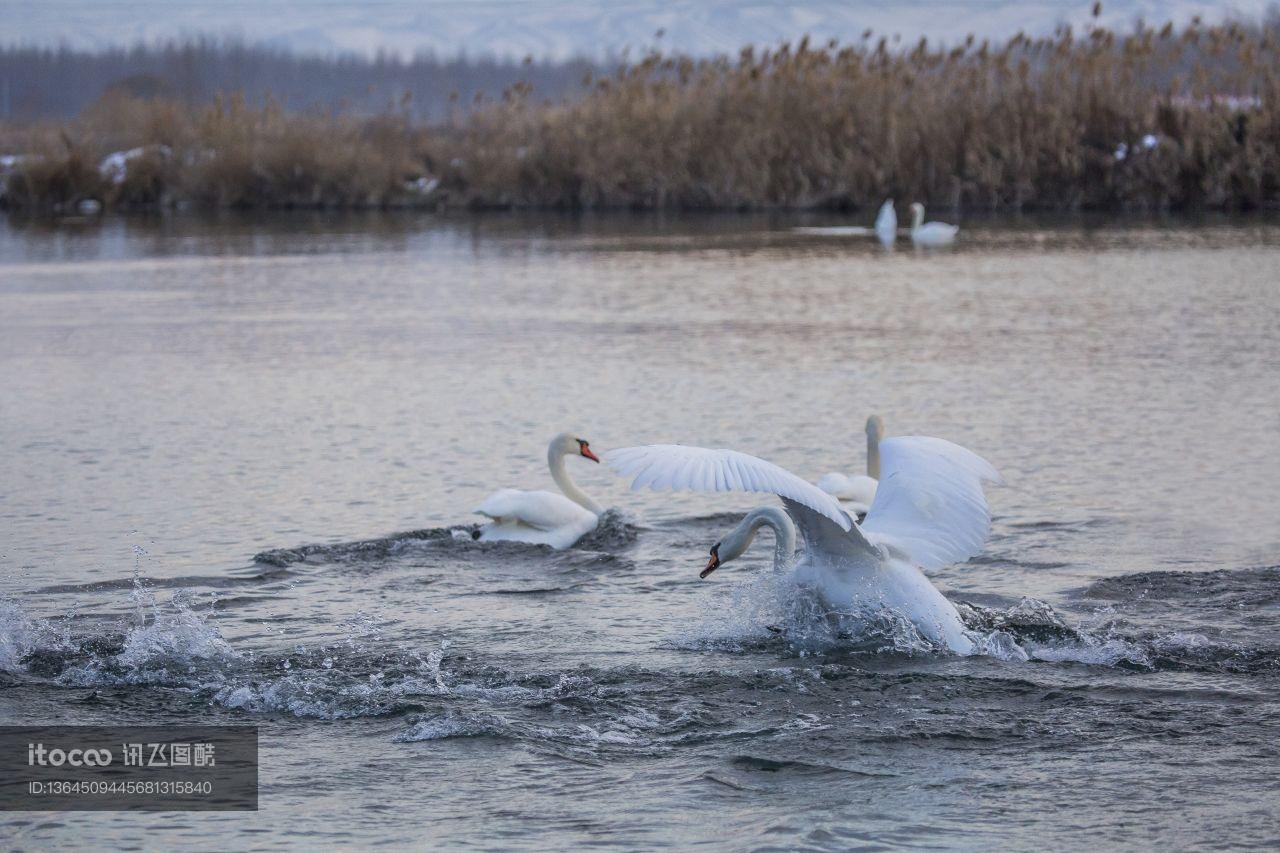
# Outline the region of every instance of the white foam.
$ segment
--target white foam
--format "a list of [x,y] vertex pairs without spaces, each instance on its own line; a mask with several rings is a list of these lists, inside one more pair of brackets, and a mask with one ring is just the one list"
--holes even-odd
[[403,743],[438,740],[456,737],[473,737],[504,734],[506,727],[505,723],[498,717],[487,714],[462,714],[451,712],[445,715],[417,720],[409,729],[394,736],[393,741]]
[[18,604],[8,597],[0,597],[0,670],[15,670],[20,668],[20,661],[31,650],[35,626]]

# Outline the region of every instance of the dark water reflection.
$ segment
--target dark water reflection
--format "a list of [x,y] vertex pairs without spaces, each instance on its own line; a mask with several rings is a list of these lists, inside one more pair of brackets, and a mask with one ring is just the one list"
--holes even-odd
[[[881,249],[875,241],[792,232],[797,229],[849,226],[861,222],[857,214],[819,213],[754,213],[706,215],[604,213],[563,215],[529,212],[490,212],[482,215],[387,212],[319,212],[231,213],[134,214],[86,219],[52,219],[9,214],[0,233],[0,256],[9,262],[118,259],[183,255],[247,255],[387,251],[406,251],[440,246],[441,238],[479,248],[485,241],[505,241],[508,249],[524,244],[549,250],[595,246],[602,248],[751,247],[795,245],[797,241],[830,249],[835,242],[843,252],[873,253]],[[996,215],[973,212],[958,220],[944,211],[936,216],[964,224],[964,236],[956,250],[1041,246],[1055,248],[1131,243],[1136,238],[1183,245],[1251,244],[1273,240],[1280,220],[1271,215],[1215,213],[1166,215],[1056,214]],[[896,249],[909,248],[905,236]]]

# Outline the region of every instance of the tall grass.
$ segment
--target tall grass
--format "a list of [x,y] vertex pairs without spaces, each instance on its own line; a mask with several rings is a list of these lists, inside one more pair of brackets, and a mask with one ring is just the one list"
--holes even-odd
[[[279,106],[249,107],[242,98],[220,99],[205,107],[189,107],[168,101],[136,99],[115,92],[66,127],[37,126],[9,133],[7,140],[26,153],[7,179],[6,203],[19,208],[68,209],[87,197],[120,207],[154,207],[184,205],[215,208],[248,207],[365,208],[422,202],[422,194],[407,187],[410,180],[422,176],[430,160],[427,131],[394,114],[358,118],[329,113],[290,114]],[[115,151],[131,152],[121,179],[114,180],[100,168],[103,158]]]
[[[904,50],[868,36],[858,45],[792,45],[706,60],[656,54],[591,83],[583,97],[549,104],[523,83],[440,124],[424,127],[395,112],[373,119],[252,107],[234,100],[197,108],[117,96],[64,127],[25,130],[27,151],[38,154],[10,178],[10,204],[47,206],[90,195],[118,204],[181,201],[210,206],[353,206],[415,204],[511,207],[737,209],[779,207],[867,207],[890,195],[940,206],[990,209],[1171,208],[1254,208],[1280,205],[1280,46],[1276,26],[1192,25],[1184,29],[1139,27],[1124,36],[1100,28],[1033,39],[1020,35],[999,46],[973,40],[945,49],[923,42]],[[131,167],[124,184],[104,187],[89,164],[109,150],[149,145],[167,148]],[[439,181],[427,193],[418,177]]]

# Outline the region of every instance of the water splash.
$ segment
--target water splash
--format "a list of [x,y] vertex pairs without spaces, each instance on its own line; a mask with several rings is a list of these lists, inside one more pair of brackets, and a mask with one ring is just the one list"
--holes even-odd
[[20,668],[20,662],[31,650],[35,644],[36,628],[35,623],[29,619],[18,604],[8,596],[0,596],[0,670],[13,671]]
[[478,737],[487,736],[504,737],[510,735],[510,729],[507,723],[496,715],[485,713],[467,713],[451,711],[442,715],[416,720],[408,729],[393,736],[393,742],[406,743],[437,740],[458,737]]
[[787,582],[780,573],[752,573],[723,592],[706,597],[703,602],[703,611],[695,622],[669,637],[663,644],[672,648],[695,651],[710,650],[741,652],[766,644],[775,643],[783,632],[788,620],[788,597],[794,594],[794,585]]
[[835,653],[920,655],[937,653],[943,650],[921,634],[911,622],[894,611],[881,608],[844,612],[830,610],[823,605],[812,591],[794,583],[787,574],[773,572],[755,573],[735,586],[727,594],[709,598],[697,623],[669,639],[667,645],[678,649],[742,652],[769,646],[780,646],[785,653],[799,657]]
[[115,662],[124,667],[139,670],[155,667],[177,666],[186,667],[194,661],[220,658],[233,659],[239,656],[209,621],[209,612],[199,613],[193,606],[193,596],[183,591],[174,592],[168,604],[162,607],[152,600],[152,613],[149,622],[143,615],[141,623],[133,627],[125,637],[123,648]]

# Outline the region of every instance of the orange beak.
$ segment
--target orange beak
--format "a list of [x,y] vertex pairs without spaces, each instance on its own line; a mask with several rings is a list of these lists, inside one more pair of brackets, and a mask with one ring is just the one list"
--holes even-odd
[[719,567],[720,563],[718,554],[712,553],[706,566],[699,575],[700,579],[704,579]]
[[599,463],[600,459],[596,456],[588,446],[584,444],[580,448],[580,455],[593,461]]

